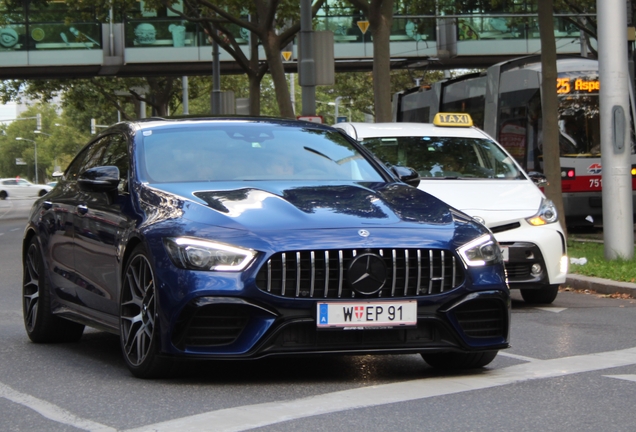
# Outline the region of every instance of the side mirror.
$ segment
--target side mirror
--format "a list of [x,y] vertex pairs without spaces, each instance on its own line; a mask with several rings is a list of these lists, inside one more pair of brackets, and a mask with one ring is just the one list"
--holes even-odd
[[52,173],[52,177],[57,179],[63,176],[64,174],[64,172],[62,171],[55,171]]
[[528,175],[533,182],[534,182],[536,186],[540,187],[544,187],[548,185],[548,181],[546,176],[542,173],[534,171],[530,171],[532,172],[528,172]]
[[80,189],[91,192],[110,192],[116,190],[120,181],[120,176],[119,169],[115,166],[100,166],[98,167],[91,168],[81,173],[78,177],[78,184]]
[[411,168],[400,166],[396,166],[391,166],[391,171],[402,181],[407,184],[411,186],[417,187],[420,182],[420,176],[418,172]]

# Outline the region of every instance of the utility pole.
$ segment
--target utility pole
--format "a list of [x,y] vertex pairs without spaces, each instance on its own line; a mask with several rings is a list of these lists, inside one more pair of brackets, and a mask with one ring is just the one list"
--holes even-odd
[[611,260],[620,258],[632,259],[634,250],[634,227],[632,203],[632,182],[630,156],[630,115],[627,55],[627,24],[625,10],[625,0],[597,0],[598,44],[600,91],[600,106],[603,225],[605,258]]
[[316,78],[315,63],[313,46],[312,13],[311,8],[312,4],[312,0],[300,0],[300,7],[301,17],[300,40],[299,77],[302,90],[302,116],[313,116],[316,112],[316,99],[315,94]]

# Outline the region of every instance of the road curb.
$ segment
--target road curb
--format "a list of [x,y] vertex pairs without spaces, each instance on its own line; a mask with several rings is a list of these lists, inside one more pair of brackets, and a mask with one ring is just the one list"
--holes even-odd
[[563,286],[570,287],[579,290],[589,290],[604,294],[626,294],[633,298],[636,298],[636,283],[622,282],[605,279],[594,277],[572,274],[568,274],[566,278],[566,282]]

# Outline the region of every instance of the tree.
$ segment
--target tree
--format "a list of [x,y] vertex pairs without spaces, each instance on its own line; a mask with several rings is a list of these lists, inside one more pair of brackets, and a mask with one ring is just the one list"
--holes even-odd
[[[317,87],[316,99],[320,101],[335,102],[337,97],[341,97],[341,115],[347,115],[349,109],[353,114],[353,121],[365,121],[365,114],[376,117],[374,102],[374,75],[370,72],[357,72],[355,73],[336,73],[335,86],[323,86]],[[390,71],[389,90],[391,94],[414,87],[416,83],[413,71],[408,69]],[[444,74],[440,71],[418,71],[417,74],[421,81],[430,83],[441,79]],[[317,114],[323,116],[328,123],[333,119],[334,107],[321,104],[317,107]],[[388,103],[391,117],[388,121],[392,121],[392,105]]]
[[542,80],[541,87],[544,173],[548,180],[548,184],[545,188],[545,195],[554,202],[559,213],[562,229],[566,233],[565,215],[563,203],[561,181],[561,173],[559,157],[560,153],[559,143],[558,114],[558,105],[557,90],[555,84],[557,80],[556,53],[556,45],[554,33],[553,10],[553,0],[539,0],[538,4],[541,45]]
[[[260,112],[259,100],[260,82],[268,70],[271,74],[276,91],[276,98],[281,116],[293,118],[294,113],[288,88],[281,54],[281,50],[291,42],[300,29],[298,2],[291,0],[253,0],[249,2],[238,0],[211,1],[207,0],[184,0],[183,12],[175,7],[175,0],[152,0],[147,3],[156,6],[163,5],[186,20],[196,23],[202,27],[207,36],[232,56],[249,77],[250,99],[250,113],[257,116]],[[250,58],[248,59],[238,42],[232,26],[245,29],[261,43],[266,57],[266,63],[259,63],[258,58],[258,47],[254,39],[250,46]],[[326,0],[315,0],[312,6],[312,16],[314,16]]]
[[390,74],[390,34],[393,18],[393,11],[395,0],[349,0],[350,3],[362,11],[369,21],[369,26],[373,39],[374,58],[373,65],[373,80],[375,116],[376,122],[387,122],[392,120],[391,109]]
[[[35,149],[37,145],[37,156],[38,178],[41,182],[50,177],[57,166],[64,169],[79,150],[87,141],[89,136],[88,132],[83,133],[69,125],[71,119],[64,115],[60,117],[57,112],[57,106],[39,103],[29,107],[19,119],[3,127],[0,136],[0,177],[7,177],[20,176],[34,180],[35,175]],[[40,133],[35,133],[36,127],[35,116],[41,114],[42,122]],[[16,165],[16,158],[24,161],[27,165]],[[18,142],[17,137],[24,138]]]

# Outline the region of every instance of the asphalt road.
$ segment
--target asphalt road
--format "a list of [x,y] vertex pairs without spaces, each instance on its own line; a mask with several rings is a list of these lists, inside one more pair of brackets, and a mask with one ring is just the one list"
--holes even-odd
[[29,342],[23,328],[21,309],[21,239],[30,201],[0,201],[0,431],[242,431],[388,431],[634,431],[636,382],[636,300],[614,299],[562,291],[553,305],[541,309],[524,304],[517,293],[513,293],[512,348],[502,353],[484,370],[467,373],[440,373],[426,366],[418,355],[386,356],[321,357],[296,359],[276,359],[248,362],[206,362],[185,364],[180,375],[168,380],[140,380],[132,377],[123,363],[116,336],[88,329],[78,344],[37,345]]

